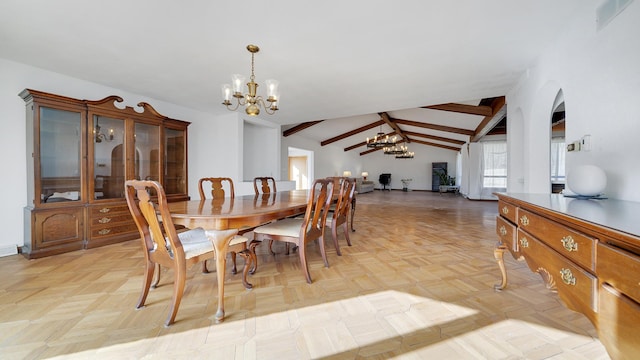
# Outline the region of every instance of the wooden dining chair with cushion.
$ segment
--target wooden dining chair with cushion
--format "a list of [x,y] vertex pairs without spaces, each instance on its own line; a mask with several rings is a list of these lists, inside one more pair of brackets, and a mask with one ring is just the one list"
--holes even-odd
[[[207,199],[206,192],[205,190],[209,190],[212,199],[221,199],[226,197],[235,198],[235,193],[233,179],[226,177],[207,177],[199,179],[198,185],[199,191],[201,201]],[[232,244],[243,243],[242,250],[246,250],[249,239],[243,236],[238,235],[233,238]],[[232,251],[228,251],[230,252],[233,265],[232,271],[233,275],[237,273],[236,256],[236,252]],[[254,267],[249,271],[253,274],[256,269],[255,267],[257,263],[257,257],[252,260]],[[203,272],[208,273],[207,264],[206,260],[203,264]],[[252,229],[243,229],[242,234],[249,231]]]
[[353,197],[355,193],[355,179],[344,177],[346,178],[339,178],[336,182],[336,178],[332,178],[334,182],[334,187],[336,195],[333,197],[336,199],[330,207],[329,213],[327,217],[327,225],[330,227],[337,255],[341,256],[342,255],[339,247],[337,230],[340,225],[342,227],[348,246],[351,246],[348,228],[348,220],[352,203]]
[[256,195],[273,193],[277,192],[275,179],[272,177],[254,177],[254,190]]
[[[197,263],[209,259],[215,258],[216,254],[210,237],[221,236],[235,234],[237,230],[222,230],[206,231],[201,228],[192,229],[178,233],[172,221],[168,206],[167,198],[163,188],[158,182],[142,180],[127,180],[125,184],[125,196],[127,204],[139,231],[143,247],[145,263],[145,270],[142,291],[136,307],[138,310],[144,306],[153,278],[154,272],[157,264],[174,270],[174,280],[172,300],[165,326],[173,325],[183,295],[188,268]],[[247,286],[246,278],[250,265],[250,257],[247,250],[242,251],[237,245],[233,245],[229,248],[239,252],[246,258],[245,270],[243,274],[243,283]]]
[[308,283],[313,283],[309,271],[306,256],[306,246],[310,241],[318,240],[320,251],[326,267],[329,267],[324,245],[324,233],[326,220],[329,208],[332,199],[333,183],[330,179],[317,179],[313,184],[309,192],[308,202],[305,214],[303,218],[288,218],[280,220],[264,225],[258,227],[254,229],[254,240],[259,241],[269,240],[286,242],[298,246],[298,251],[302,270]]

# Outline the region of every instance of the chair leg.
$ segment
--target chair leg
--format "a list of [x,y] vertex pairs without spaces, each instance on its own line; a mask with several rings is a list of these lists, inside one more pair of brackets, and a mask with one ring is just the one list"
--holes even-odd
[[232,252],[234,251],[230,252],[233,265],[231,272],[233,275],[237,274],[236,259],[236,252]]
[[253,275],[257,270],[257,256],[255,250],[255,248],[262,242],[260,241],[252,240],[249,246],[249,253],[252,259],[252,267],[249,271],[249,273]]
[[343,228],[345,235],[345,236],[348,246],[352,246],[351,242],[350,241],[348,227],[347,221],[346,220],[343,224]]
[[160,280],[161,274],[161,266],[158,262],[158,264],[156,264],[156,270],[155,281],[150,285],[154,288],[157,288]]
[[275,256],[275,252],[272,250],[273,242],[274,242],[273,240],[269,240],[269,251],[271,255]]
[[243,269],[242,278],[242,282],[244,286],[247,290],[252,289],[252,284],[248,282],[247,277],[248,274],[252,266],[253,259],[250,253],[250,250],[246,249],[238,253],[244,258],[245,264]]
[[326,255],[326,252],[324,238],[324,234],[323,234],[318,238],[320,249],[321,254],[324,261],[325,267],[329,268],[329,264],[328,259]]
[[136,309],[143,307],[146,300],[152,280],[154,274],[155,264],[151,262],[147,262],[143,282],[143,286],[142,291],[137,304]]
[[306,259],[306,253],[304,244],[299,245],[299,255],[300,259],[301,267],[305,276],[307,283],[311,284],[312,280],[309,271]]
[[342,255],[340,249],[338,241],[337,227],[335,224],[335,222],[333,222],[331,227],[331,231],[333,240],[337,255],[340,256]]
[[175,273],[174,280],[174,287],[172,301],[170,308],[169,314],[165,322],[165,327],[167,327],[174,323],[176,315],[180,305],[184,290],[186,278],[186,268],[181,269],[174,269]]
[[207,267],[207,262],[206,260],[202,262],[202,273],[205,274],[209,273],[209,271]]

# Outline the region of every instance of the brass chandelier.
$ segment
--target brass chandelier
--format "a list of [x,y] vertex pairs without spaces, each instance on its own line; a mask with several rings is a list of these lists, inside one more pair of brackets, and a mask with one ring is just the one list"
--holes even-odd
[[[231,111],[236,111],[241,106],[246,106],[245,111],[249,116],[256,116],[260,114],[260,107],[264,108],[267,114],[272,115],[278,110],[278,102],[279,98],[278,87],[278,81],[271,79],[265,81],[267,89],[267,97],[265,102],[262,96],[257,95],[257,91],[258,85],[255,81],[254,68],[254,59],[255,53],[259,52],[259,47],[255,45],[249,44],[246,49],[251,53],[251,74],[249,80],[246,84],[248,88],[248,93],[242,94],[242,85],[245,81],[245,77],[239,74],[232,74],[232,84],[226,84],[222,85],[223,104]],[[236,98],[236,103],[233,107],[231,97]]]

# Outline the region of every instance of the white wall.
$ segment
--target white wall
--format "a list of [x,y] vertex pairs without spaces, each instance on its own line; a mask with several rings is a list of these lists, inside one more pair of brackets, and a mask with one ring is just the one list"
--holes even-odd
[[[23,243],[23,208],[27,205],[26,186],[27,167],[26,156],[32,156],[26,150],[25,103],[17,94],[24,89],[29,88],[80,99],[98,100],[111,95],[121,96],[127,106],[136,107],[137,102],[144,101],[150,103],[158,112],[169,117],[192,122],[189,128],[189,192],[192,197],[198,198],[197,181],[201,176],[232,175],[235,181],[240,174],[241,154],[242,142],[238,140],[241,133],[242,123],[235,112],[218,118],[211,115],[158,100],[99,85],[6,60],[0,58],[0,125],[5,131],[0,132],[0,153],[4,154],[3,168],[5,172],[0,189],[0,218],[3,234],[0,238],[0,256],[14,254]],[[235,149],[221,155],[222,149]]]
[[[507,94],[509,140],[509,186],[522,191],[549,193],[549,123],[554,99],[559,90],[563,91],[566,109],[566,141],[574,141],[587,134],[591,135],[592,151],[568,152],[566,160],[568,173],[575,166],[583,164],[594,164],[604,169],[608,177],[608,184],[605,193],[612,198],[640,201],[640,149],[637,145],[640,126],[640,47],[633,37],[640,32],[640,1],[631,4],[602,30],[596,31],[595,8],[578,14],[567,23],[567,29],[521,79],[517,86]],[[520,127],[525,135],[520,139]],[[524,161],[524,166],[519,166],[518,161]]]

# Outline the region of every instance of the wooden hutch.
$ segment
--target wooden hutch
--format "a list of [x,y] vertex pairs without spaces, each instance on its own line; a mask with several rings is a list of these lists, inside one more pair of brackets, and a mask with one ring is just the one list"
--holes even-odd
[[27,88],[19,94],[26,104],[28,182],[27,186],[28,204],[25,208],[25,240],[21,252],[28,258],[37,258],[82,249],[86,249],[138,238],[139,234],[127,207],[124,195],[124,179],[150,179],[162,183],[170,200],[188,200],[187,179],[187,129],[189,122],[171,119],[160,114],[149,104],[142,102],[138,104],[140,112],[131,107],[118,108],[115,103],[122,103],[123,99],[117,96],[110,96],[99,101],[80,100],[33,90]]

